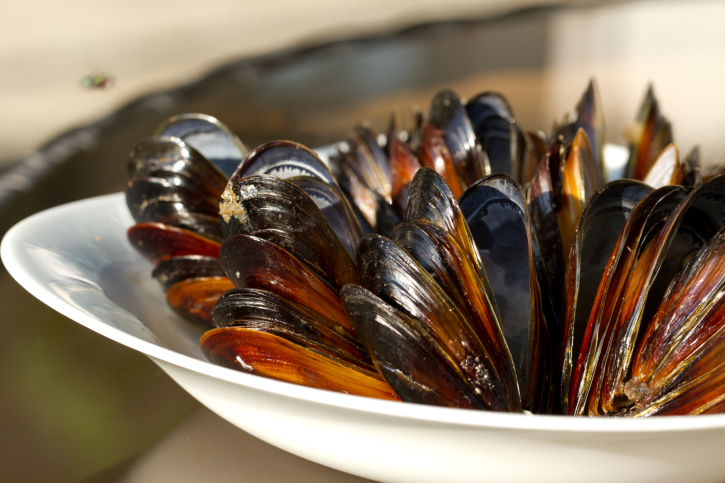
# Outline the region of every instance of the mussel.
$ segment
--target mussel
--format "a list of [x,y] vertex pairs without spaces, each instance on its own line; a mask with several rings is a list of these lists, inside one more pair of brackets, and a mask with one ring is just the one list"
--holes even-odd
[[248,153],[241,141],[216,119],[205,115],[190,114],[171,118],[161,125],[157,136],[141,141],[131,151],[128,164],[129,180],[126,190],[126,198],[129,209],[137,224],[129,229],[128,236],[133,246],[158,266],[153,273],[167,292],[167,300],[172,308],[185,318],[207,327],[212,325],[211,310],[218,297],[233,287],[218,263],[219,249],[224,238],[218,216],[220,198],[226,185],[228,177],[217,164],[208,160],[199,150],[205,152],[223,167],[228,167],[230,157],[235,165]]
[[[516,121],[510,104],[500,93],[484,92],[465,101],[447,88],[435,95],[429,114],[393,115],[385,142],[371,124],[363,123],[351,130],[345,146],[327,164],[306,147],[287,141],[271,141],[249,152],[220,122],[196,115],[173,118],[133,151],[127,200],[138,224],[129,230],[129,238],[156,266],[154,272],[176,311],[214,326],[199,341],[208,360],[233,369],[313,387],[369,397],[462,408],[517,412],[631,416],[725,412],[725,302],[725,175],[701,174],[698,149],[682,159],[650,87],[633,129],[628,171],[634,179],[606,181],[604,122],[596,85],[591,81],[574,111],[547,136],[524,130]],[[229,179],[204,156],[225,166]],[[220,150],[210,149],[207,141],[221,143]]]

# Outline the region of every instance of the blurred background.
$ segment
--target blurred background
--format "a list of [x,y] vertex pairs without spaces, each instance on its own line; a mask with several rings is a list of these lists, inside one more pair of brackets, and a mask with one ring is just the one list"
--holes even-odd
[[[91,2],[87,0],[37,1],[5,3],[0,34],[0,235],[20,219],[50,206],[124,189],[126,156],[135,142],[149,135],[162,120],[179,112],[205,112],[227,124],[251,147],[272,139],[292,139],[313,147],[340,141],[356,122],[367,118],[383,129],[393,106],[417,105],[425,111],[435,91],[449,86],[466,98],[486,90],[500,91],[509,99],[519,123],[529,130],[547,130],[573,108],[591,77],[596,79],[603,102],[608,141],[623,144],[625,127],[635,116],[648,85],[652,83],[682,153],[699,144],[704,164],[725,162],[725,29],[725,1],[548,2],[541,0],[396,0],[340,1],[244,0]],[[2,481],[203,481],[238,481],[240,473],[256,481],[360,481],[285,454],[237,430],[204,409],[143,356],[94,334],[34,300],[2,270],[0,274],[0,473]],[[213,448],[239,448],[241,457],[220,461]],[[87,76],[95,77],[96,88],[82,85]]]

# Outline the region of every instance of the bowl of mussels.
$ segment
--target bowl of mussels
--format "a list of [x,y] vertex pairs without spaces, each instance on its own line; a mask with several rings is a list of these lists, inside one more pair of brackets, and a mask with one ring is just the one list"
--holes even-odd
[[[270,141],[251,150],[218,120],[198,113],[172,117],[131,150],[127,191],[66,205],[32,216],[8,231],[1,248],[7,270],[38,299],[87,327],[146,354],[199,401],[240,428],[287,451],[340,470],[379,481],[401,482],[474,481],[723,481],[725,464],[718,451],[725,435],[725,283],[725,175],[701,169],[697,151],[680,154],[651,87],[631,128],[629,150],[606,146],[602,108],[595,85],[591,82],[571,114],[548,133],[526,131],[517,121],[504,95],[488,91],[464,100],[447,88],[435,95],[427,112],[395,112],[384,135],[363,121],[340,144],[315,150],[287,140]],[[235,448],[225,448],[220,457],[233,455]]]

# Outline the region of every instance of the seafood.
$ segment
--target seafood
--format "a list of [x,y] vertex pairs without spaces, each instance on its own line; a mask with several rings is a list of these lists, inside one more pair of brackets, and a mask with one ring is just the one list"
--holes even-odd
[[[698,149],[682,159],[650,86],[631,133],[629,173],[634,179],[605,182],[604,121],[596,85],[591,81],[574,111],[547,136],[522,129],[502,94],[485,92],[464,101],[448,88],[434,96],[429,113],[393,114],[384,145],[371,124],[356,125],[329,165],[304,146],[288,141],[271,141],[251,151],[217,121],[194,114],[170,119],[132,151],[127,201],[138,224],[129,230],[129,239],[150,260],[173,308],[186,317],[214,326],[201,337],[201,348],[207,359],[223,366],[289,382],[362,396],[471,409],[598,416],[631,416],[725,412],[725,303],[725,175],[701,174]],[[208,142],[219,142],[224,149],[208,149]],[[224,165],[229,179],[214,165]]]
[[246,153],[246,148],[231,132],[215,119],[204,115],[186,115],[170,119],[161,126],[160,135],[138,142],[129,155],[129,181],[126,190],[127,205],[137,224],[129,229],[128,236],[133,246],[158,266],[153,273],[167,292],[167,300],[172,308],[184,318],[206,326],[212,326],[211,310],[216,300],[233,286],[224,273],[218,260],[223,235],[218,217],[219,200],[229,177],[193,146],[204,148],[205,144],[198,141],[212,133],[215,141],[226,136],[226,145],[238,148],[237,158],[241,159]]

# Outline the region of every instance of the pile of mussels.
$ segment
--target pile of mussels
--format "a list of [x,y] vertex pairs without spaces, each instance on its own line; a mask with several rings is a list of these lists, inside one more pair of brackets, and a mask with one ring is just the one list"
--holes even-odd
[[385,138],[366,123],[355,127],[337,153],[325,163],[310,149],[289,141],[272,141],[250,151],[216,119],[201,115],[175,116],[160,126],[155,136],[139,143],[130,154],[127,203],[137,223],[127,233],[132,244],[156,265],[153,274],[164,287],[169,304],[183,316],[211,327],[199,341],[205,356],[216,364],[280,380],[357,395],[445,406],[519,412],[638,416],[725,412],[725,176],[701,175],[697,149],[682,160],[651,88],[632,128],[627,178],[605,183],[603,158],[604,132],[601,105],[591,82],[575,110],[547,136],[522,130],[504,96],[488,91],[464,102],[449,89],[435,95],[429,113],[394,114]]

